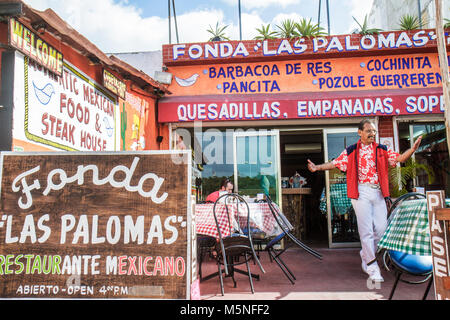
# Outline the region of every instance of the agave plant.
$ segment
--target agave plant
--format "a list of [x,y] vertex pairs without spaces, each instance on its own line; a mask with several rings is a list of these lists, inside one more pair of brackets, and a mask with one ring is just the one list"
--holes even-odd
[[414,159],[411,158],[406,161],[405,166],[397,167],[389,169],[389,180],[391,187],[391,193],[393,197],[398,197],[408,192],[406,189],[408,182],[416,177],[418,171],[422,170],[427,173],[428,179],[428,184],[432,184],[435,179],[435,174],[432,168],[428,165],[416,162]]
[[450,28],[450,20],[445,18],[444,20],[444,24],[443,28],[446,29]]
[[366,15],[364,19],[364,21],[362,25],[357,21],[355,17],[352,18],[356,21],[356,22],[360,28],[359,32],[358,33],[362,35],[366,35],[377,34],[383,29],[375,28],[368,28],[367,15]]
[[426,24],[426,22],[420,20],[417,16],[413,15],[406,14],[401,17],[399,24],[400,26],[400,30],[412,30],[419,29],[423,28],[424,24]]
[[208,31],[207,29],[207,33],[208,32],[212,35],[210,39],[207,41],[214,41],[231,40],[225,35],[224,31],[228,26],[229,25],[221,26],[219,28],[219,24],[217,21],[215,29],[212,28],[210,24]]
[[267,26],[262,25],[260,29],[257,28],[256,30],[258,31],[259,35],[254,38],[256,40],[262,40],[271,39],[275,39],[277,34],[275,31],[271,31],[270,28],[270,24],[267,24]]
[[309,22],[306,18],[302,18],[299,23],[296,23],[295,26],[300,36],[303,37],[309,38],[313,37],[318,37],[327,35],[324,31],[325,29],[314,23],[309,18]]
[[300,36],[300,35],[296,30],[296,23],[291,19],[286,19],[281,22],[281,26],[277,25],[276,27],[280,30],[276,32],[276,33],[278,37],[292,39]]

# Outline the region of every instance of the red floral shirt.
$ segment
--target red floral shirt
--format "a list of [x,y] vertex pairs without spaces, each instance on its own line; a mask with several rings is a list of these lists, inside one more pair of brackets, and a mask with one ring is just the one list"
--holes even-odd
[[[361,143],[358,161],[358,183],[360,184],[365,183],[378,184],[379,182],[375,164],[374,153],[372,145],[365,145]],[[347,152],[345,148],[344,151],[340,154],[338,158],[334,159],[332,162],[335,166],[342,171],[347,171],[348,159]],[[387,149],[389,165],[395,166],[397,162],[396,159],[400,155],[391,149]]]

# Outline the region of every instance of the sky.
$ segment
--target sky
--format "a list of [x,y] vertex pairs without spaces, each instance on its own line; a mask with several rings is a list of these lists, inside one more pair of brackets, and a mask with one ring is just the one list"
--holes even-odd
[[[105,53],[123,53],[161,50],[163,44],[169,44],[168,0],[23,0],[27,4],[37,10],[52,9],[65,21],[94,44]],[[211,28],[215,28],[217,23],[221,26],[226,26],[225,35],[232,40],[239,40],[239,21],[238,0],[175,0],[178,35],[178,43],[207,42],[211,35],[206,31]],[[318,22],[319,0],[241,0],[241,10],[242,40],[251,40],[258,34],[256,28],[269,24],[273,30],[286,18],[297,20],[302,18],[311,19],[314,23]],[[373,0],[328,0],[330,16],[330,31],[331,35],[351,33],[357,26],[352,16],[362,23],[365,15],[369,14]],[[321,26],[328,30],[326,10],[326,0],[322,0],[320,22]],[[172,30],[171,43],[177,43],[174,20],[172,11]]]

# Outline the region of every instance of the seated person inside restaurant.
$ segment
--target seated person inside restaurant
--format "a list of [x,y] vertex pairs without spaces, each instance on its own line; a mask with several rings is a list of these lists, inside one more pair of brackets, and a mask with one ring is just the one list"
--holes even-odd
[[207,196],[206,201],[209,202],[215,202],[219,197],[221,192],[225,191],[229,193],[232,193],[234,185],[233,187],[233,185],[229,179],[224,179],[221,184],[220,189],[217,191],[213,192]]

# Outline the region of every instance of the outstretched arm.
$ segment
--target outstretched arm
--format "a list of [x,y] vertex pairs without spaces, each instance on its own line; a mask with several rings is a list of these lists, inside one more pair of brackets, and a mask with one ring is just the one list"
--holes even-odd
[[407,161],[418,148],[420,145],[422,138],[422,136],[418,136],[420,137],[417,139],[412,147],[403,153],[398,156],[396,160],[399,162],[403,162]]
[[314,164],[313,162],[308,159],[308,169],[312,172],[314,172],[324,170],[330,170],[335,168],[335,165],[331,162],[326,163],[318,165]]

